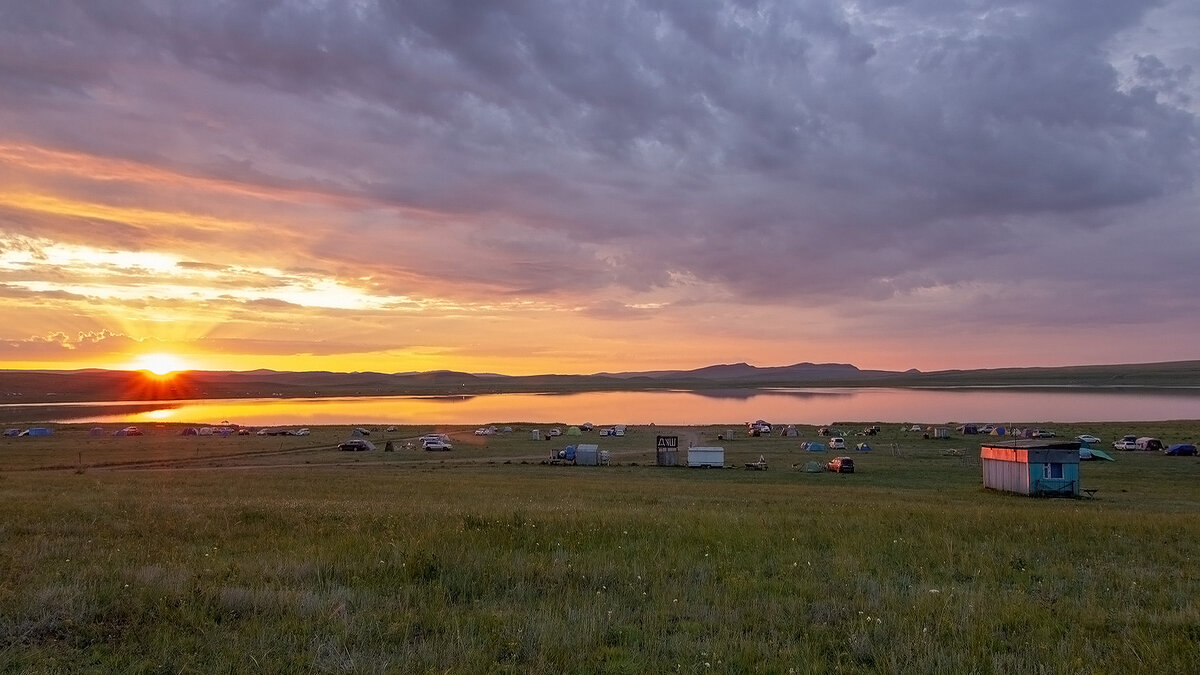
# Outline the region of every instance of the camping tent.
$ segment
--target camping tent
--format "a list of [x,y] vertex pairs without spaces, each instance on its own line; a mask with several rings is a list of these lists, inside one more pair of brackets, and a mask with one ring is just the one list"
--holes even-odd
[[566,429],[565,435],[570,436],[580,436],[582,433],[578,426],[571,426]]

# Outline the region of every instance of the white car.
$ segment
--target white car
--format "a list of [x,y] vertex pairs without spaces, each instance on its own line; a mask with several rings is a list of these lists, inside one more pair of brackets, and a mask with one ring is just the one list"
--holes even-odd
[[1082,443],[1087,443],[1091,444],[1103,442],[1100,438],[1086,434],[1075,437],[1075,440]]
[[829,439],[828,446],[830,450],[834,450],[845,449],[846,446],[844,438],[838,437],[833,437]]
[[422,441],[422,448],[427,451],[448,451],[452,449],[451,444],[445,440],[433,438],[427,438]]

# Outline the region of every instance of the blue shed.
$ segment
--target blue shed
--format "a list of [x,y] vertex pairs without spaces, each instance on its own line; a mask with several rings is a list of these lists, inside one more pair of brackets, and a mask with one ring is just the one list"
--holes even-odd
[[1032,496],[1080,496],[1080,462],[1078,442],[1047,442],[1039,440],[1016,441],[987,443],[981,446],[981,459],[984,487]]

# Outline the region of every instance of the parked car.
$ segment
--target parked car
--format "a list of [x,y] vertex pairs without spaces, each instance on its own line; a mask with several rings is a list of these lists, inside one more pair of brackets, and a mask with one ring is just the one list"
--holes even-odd
[[1042,429],[1035,429],[1031,435],[1034,438],[1050,438],[1055,437],[1055,433],[1053,431]]
[[342,451],[370,451],[375,449],[374,445],[371,441],[364,439],[350,439],[338,445],[338,449]]
[[1086,443],[1090,444],[1101,443],[1103,439],[1087,434],[1076,436],[1075,440],[1081,443]]
[[827,470],[831,472],[842,473],[854,473],[854,463],[852,458],[848,457],[836,457],[829,461],[826,466]]
[[1113,448],[1119,450],[1137,450],[1137,436],[1131,434],[1129,435],[1124,435],[1120,440],[1113,442]]
[[429,451],[448,451],[453,448],[448,438],[444,435],[435,435],[423,436],[421,440],[423,450]]
[[1164,454],[1171,456],[1197,456],[1197,447],[1193,444],[1174,444],[1165,450]]
[[845,449],[846,446],[845,439],[841,437],[831,437],[828,442],[828,447],[832,450]]

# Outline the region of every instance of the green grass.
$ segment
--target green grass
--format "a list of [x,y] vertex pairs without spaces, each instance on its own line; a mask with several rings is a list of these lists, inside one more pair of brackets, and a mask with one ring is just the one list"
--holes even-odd
[[[0,672],[260,672],[1196,672],[1200,667],[1200,460],[1118,452],[1116,463],[1085,463],[1082,483],[1099,491],[1095,500],[1036,500],[986,491],[980,487],[977,438],[932,440],[886,428],[871,453],[854,454],[859,474],[805,474],[790,465],[832,455],[799,451],[796,438],[714,440],[724,427],[674,429],[682,438],[726,446],[732,466],[765,455],[772,468],[765,472],[653,468],[653,436],[665,429],[639,428],[623,439],[586,438],[614,452],[615,467],[546,466],[540,460],[565,440],[531,441],[527,433],[481,438],[456,429],[453,452],[343,453],[330,449],[346,428],[315,428],[312,437],[182,438],[169,426],[139,438],[90,438],[83,428],[63,427],[50,439],[6,439],[0,446]],[[1181,441],[1196,423],[1169,422],[1084,428],[1106,439],[1128,431]],[[374,433],[401,442],[427,428]]]

